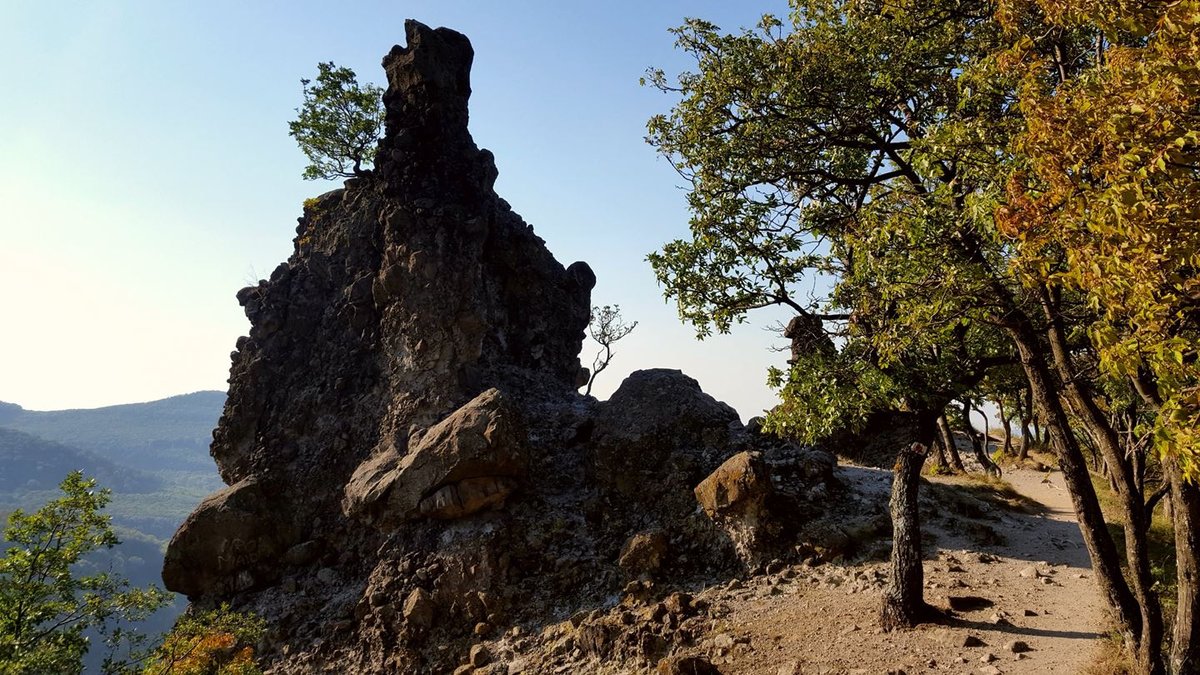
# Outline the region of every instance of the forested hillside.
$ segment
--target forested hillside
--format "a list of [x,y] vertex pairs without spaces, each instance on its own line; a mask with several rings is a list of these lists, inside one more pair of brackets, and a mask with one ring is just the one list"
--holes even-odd
[[[113,492],[112,500],[105,512],[112,517],[121,544],[110,550],[99,551],[84,560],[84,571],[110,571],[128,579],[134,586],[161,585],[162,552],[174,531],[202,497],[222,485],[207,449],[224,401],[224,393],[205,391],[149,402],[88,409],[49,411],[29,411],[16,404],[0,402],[0,516],[18,508],[33,510],[59,495],[58,485],[70,471],[79,470]],[[174,603],[156,614],[137,628],[151,636],[168,630],[186,603],[180,596]],[[104,652],[95,648],[85,658],[89,672],[97,672]]]
[[117,525],[141,532],[164,544],[185,516],[203,496],[221,485],[207,448],[224,400],[223,392],[203,391],[155,401],[91,409],[31,411],[10,403],[0,403],[0,465],[5,469],[0,477],[0,507],[34,507],[52,497],[60,480],[71,470],[79,469],[114,491],[109,511]]
[[65,475],[73,470],[79,470],[117,491],[129,493],[144,493],[157,491],[164,485],[162,480],[145,472],[126,466],[121,466],[95,453],[51,441],[11,429],[0,428],[0,485],[0,493],[54,490]]

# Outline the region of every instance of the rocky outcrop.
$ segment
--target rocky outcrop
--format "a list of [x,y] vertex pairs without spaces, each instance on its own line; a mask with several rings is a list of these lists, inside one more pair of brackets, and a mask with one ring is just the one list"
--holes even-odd
[[170,542],[163,573],[166,584],[204,606],[224,601],[262,616],[269,624],[263,655],[273,672],[448,672],[473,657],[472,643],[511,626],[548,623],[608,605],[623,592],[649,597],[731,574],[741,567],[729,537],[696,507],[694,488],[733,454],[758,451],[770,472],[772,491],[811,512],[834,485],[831,471],[811,470],[811,451],[744,429],[735,410],[703,393],[696,381],[674,370],[635,372],[605,403],[577,393],[580,353],[595,277],[584,262],[561,266],[525,222],[492,190],[497,173],[491,153],[476,147],[467,129],[472,49],[464,35],[407,22],[407,43],[385,57],[387,125],[374,172],[306,203],[291,257],[262,282],[237,293],[252,326],[232,355],[229,394],[211,452],[229,488],[205,500]]
[[[640,487],[649,475],[661,475],[668,464],[680,467],[716,465],[728,454],[731,443],[739,442],[744,431],[739,416],[733,408],[704,393],[696,381],[677,370],[652,369],[633,372],[613,394],[597,414],[594,434],[598,479],[622,489],[627,482]],[[634,496],[638,494],[636,490],[623,490]]]

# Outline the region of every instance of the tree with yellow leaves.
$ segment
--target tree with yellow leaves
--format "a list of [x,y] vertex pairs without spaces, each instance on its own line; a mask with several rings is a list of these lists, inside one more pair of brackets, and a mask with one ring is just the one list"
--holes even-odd
[[[1017,241],[1016,267],[1027,280],[1048,285],[1052,292],[1083,293],[1095,319],[1084,328],[1103,378],[1111,384],[1125,383],[1140,396],[1150,413],[1137,431],[1158,449],[1173,501],[1179,595],[1168,663],[1171,672],[1200,672],[1199,553],[1200,497],[1195,481],[1200,475],[1200,218],[1200,1],[1150,2],[1083,0],[1041,0],[1005,3],[1002,14],[1011,29],[1038,12],[1053,33],[1090,36],[1094,48],[1091,66],[1073,73],[1054,50],[1038,54],[1031,39],[1022,39],[1006,57],[1008,67],[1026,72],[1058,71],[1058,82],[1026,76],[1020,86],[1020,107],[1027,127],[1014,146],[1024,163],[1009,182],[1007,204],[998,210],[998,225]],[[1153,669],[1145,652],[1138,660]]]

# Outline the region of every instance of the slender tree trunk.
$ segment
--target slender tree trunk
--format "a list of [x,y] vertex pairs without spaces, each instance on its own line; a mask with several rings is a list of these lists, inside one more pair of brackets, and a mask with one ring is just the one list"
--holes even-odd
[[1116,546],[1109,532],[1088,472],[1086,461],[1071,430],[1068,417],[1053,388],[1052,379],[1035,332],[1027,318],[1018,317],[1006,327],[1016,347],[1031,390],[1032,402],[1049,437],[1073,503],[1084,541],[1090,555],[1097,583],[1111,610],[1116,627],[1130,653],[1136,653],[1142,631],[1140,608],[1123,575]]
[[1011,457],[1015,454],[1012,439],[1011,415],[1005,410],[1003,401],[998,399],[997,402],[997,407],[1004,436],[1003,441],[1003,451],[1006,456]]
[[1168,457],[1162,462],[1171,482],[1171,500],[1175,508],[1173,522],[1175,541],[1177,573],[1177,607],[1173,630],[1172,644],[1169,659],[1170,672],[1179,675],[1187,673],[1200,673],[1200,486],[1185,481],[1176,458]]
[[893,526],[893,545],[891,557],[891,579],[884,591],[879,623],[885,631],[914,626],[933,612],[923,599],[923,566],[919,517],[918,496],[921,468],[926,458],[927,447],[919,441],[899,451],[894,468],[892,491],[889,503]]
[[1019,449],[1018,459],[1023,462],[1027,457],[1033,441],[1030,426],[1032,419],[1032,409],[1033,407],[1032,394],[1030,390],[1027,385],[1023,394],[1024,399],[1019,411],[1022,437]]
[[1135,656],[1143,673],[1164,673],[1161,650],[1164,630],[1160,603],[1152,588],[1154,581],[1152,573],[1148,542],[1149,521],[1144,508],[1144,500],[1130,456],[1121,445],[1119,436],[1093,398],[1073,373],[1060,317],[1055,310],[1055,304],[1047,292],[1042,290],[1042,306],[1049,322],[1048,336],[1052,357],[1072,410],[1104,460],[1123,512],[1123,527],[1125,534],[1126,561],[1131,572],[1131,589],[1138,603],[1142,621],[1142,628]]
[[983,471],[988,475],[1000,476],[1000,472],[998,467],[991,461],[986,452],[985,445],[981,444],[978,431],[974,428],[970,418],[971,407],[968,401],[964,399],[961,403],[961,423],[971,442],[973,452]]
[[937,425],[938,435],[942,444],[946,449],[953,466],[956,471],[960,473],[966,473],[960,454],[959,455],[953,432],[944,411],[939,416],[937,420]]
[[945,447],[939,438],[933,444],[935,465],[937,469],[938,473],[950,473],[951,471],[948,461]]
[[990,459],[991,453],[990,420],[984,411],[981,403],[981,405],[974,407],[974,412],[977,412],[982,418],[984,426],[982,435],[983,451]]

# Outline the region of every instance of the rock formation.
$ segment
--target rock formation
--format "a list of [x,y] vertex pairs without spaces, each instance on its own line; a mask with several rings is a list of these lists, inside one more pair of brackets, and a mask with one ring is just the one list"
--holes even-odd
[[[634,373],[606,403],[577,394],[581,350],[595,277],[585,262],[562,267],[525,222],[492,190],[497,173],[491,153],[477,148],[467,130],[472,47],[463,35],[409,21],[406,44],[385,56],[387,121],[374,172],[305,204],[292,256],[261,283],[237,293],[252,326],[232,355],[229,396],[210,451],[228,488],[206,499],[178,530],[166,553],[163,581],[201,606],[227,600],[267,619],[264,659],[274,672],[447,672],[478,657],[470,648],[477,637],[515,625],[535,626],[610,604],[624,590],[653,593],[727,575],[740,567],[731,540],[697,506],[694,488],[737,452],[753,450],[772,500],[785,499],[792,522],[808,518],[834,485],[831,456],[746,431],[735,412],[678,371],[653,370]],[[795,544],[777,538],[742,558],[755,565]],[[722,512],[725,526],[738,514]]]

